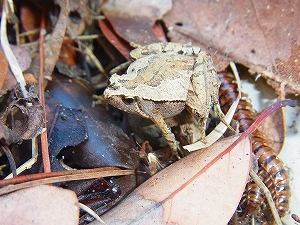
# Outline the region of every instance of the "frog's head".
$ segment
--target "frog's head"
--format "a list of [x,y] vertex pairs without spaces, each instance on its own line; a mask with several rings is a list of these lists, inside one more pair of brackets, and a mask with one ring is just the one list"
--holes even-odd
[[104,97],[108,103],[116,108],[117,108],[128,113],[137,114],[144,117],[148,118],[149,116],[143,112],[140,108],[140,104],[139,104],[141,100],[140,98],[134,95],[134,93],[129,90],[124,88],[119,82],[111,82],[115,80],[114,79],[110,79],[110,83],[108,87],[106,89],[103,94]]
[[137,97],[130,97],[123,95],[104,95],[104,97],[108,102],[111,105],[123,111],[128,113],[135,114],[148,118],[150,117],[142,111],[139,106],[139,98]]

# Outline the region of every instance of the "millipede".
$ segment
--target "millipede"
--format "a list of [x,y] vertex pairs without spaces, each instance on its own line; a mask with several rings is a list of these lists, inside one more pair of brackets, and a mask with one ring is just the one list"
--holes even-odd
[[[257,130],[253,132],[251,137],[252,149],[258,164],[258,175],[262,180],[270,191],[280,217],[283,217],[289,209],[289,198],[291,194],[289,186],[289,176],[286,170],[285,170],[283,162],[277,157],[272,148],[268,146],[267,141],[261,131]],[[221,80],[221,84],[219,92],[219,99],[221,107],[224,113],[226,113],[231,105],[238,95],[238,86],[233,75],[228,72],[221,72],[217,74]],[[264,202],[264,197],[259,187],[251,180],[246,186],[240,204],[247,214],[250,214],[256,211],[259,211]],[[233,119],[237,121],[239,125],[239,132],[244,132],[254,121],[257,115],[248,99],[246,94],[241,93],[241,98],[235,113]]]

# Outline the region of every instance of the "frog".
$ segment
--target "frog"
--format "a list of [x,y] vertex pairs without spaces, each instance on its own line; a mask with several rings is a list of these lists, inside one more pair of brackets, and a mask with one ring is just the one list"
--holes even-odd
[[206,124],[213,105],[218,118],[230,129],[233,130],[231,126],[224,120],[224,114],[221,109],[218,96],[219,88],[221,83],[215,69],[210,55],[190,43],[186,44],[171,42],[164,43],[155,43],[144,46],[139,46],[130,52],[130,57],[132,62],[127,69],[126,73],[122,75],[114,74],[110,77],[108,86],[105,90],[103,94],[104,99],[111,105],[125,112],[135,114],[150,119],[161,131],[173,153],[178,158],[180,158],[178,151],[180,147],[179,143],[172,132],[170,126],[166,123],[166,119],[177,115],[186,109],[196,117],[201,134],[201,141],[206,144],[206,134],[205,136]]

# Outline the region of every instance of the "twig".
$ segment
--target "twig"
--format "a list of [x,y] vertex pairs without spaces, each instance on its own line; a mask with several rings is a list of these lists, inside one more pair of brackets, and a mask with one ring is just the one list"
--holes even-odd
[[42,133],[41,134],[41,143],[42,155],[44,170],[44,172],[50,172],[51,170],[49,155],[48,144],[47,131],[46,133],[47,127],[47,122],[45,106],[44,87],[44,37],[46,33],[46,31],[45,10],[43,10],[41,23],[40,38],[39,53],[40,51],[40,64],[39,85],[39,95],[41,103],[44,113],[43,112],[44,117],[43,128],[44,129]]
[[[108,76],[101,63],[94,54],[91,49],[79,40],[77,35],[75,31],[70,27],[69,28],[68,26],[67,31],[68,36],[72,37],[77,44],[78,44],[78,48],[72,46],[74,49],[80,52],[81,52],[90,58],[90,59],[95,65],[102,74],[107,78],[108,78]],[[83,48],[83,50],[80,49]]]
[[79,202],[78,204],[79,208],[80,208],[88,213],[101,223],[101,224],[106,225],[106,224],[92,209],[85,205]]
[[74,39],[77,43],[79,46],[83,48],[83,50],[79,49],[80,48],[72,47],[76,50],[83,53],[84,54],[90,58],[90,59],[95,65],[102,74],[107,78],[109,77],[103,67],[101,63],[97,58],[89,47],[84,44],[79,40]]
[[101,36],[98,34],[92,34],[90,35],[86,35],[76,36],[64,37],[64,40],[71,40],[69,39],[73,40],[77,40],[75,39],[80,40],[88,40],[97,39]]
[[[18,177],[0,181],[0,186],[6,185],[0,189],[0,195],[6,194],[22,189],[34,186],[45,184],[49,184],[59,182],[63,182],[75,180],[81,180],[97,178],[101,177],[129,175],[134,173],[134,170],[122,170],[115,167],[110,167],[109,170],[106,168],[89,169],[83,170],[73,170],[69,171],[51,172],[38,174],[28,175]],[[24,182],[22,181],[30,179],[31,181]],[[12,183],[18,183],[13,185],[8,185]]]
[[271,210],[272,214],[277,225],[282,225],[282,223],[278,213],[274,202],[271,194],[269,190],[258,176],[252,168],[250,168],[250,175],[251,177],[258,186],[263,192],[267,200]]

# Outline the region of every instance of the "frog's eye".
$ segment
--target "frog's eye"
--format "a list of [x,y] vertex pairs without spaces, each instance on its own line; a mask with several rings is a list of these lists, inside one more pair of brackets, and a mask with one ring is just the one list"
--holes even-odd
[[130,97],[122,96],[122,100],[124,103],[128,105],[133,103],[137,100],[136,99],[135,97]]

